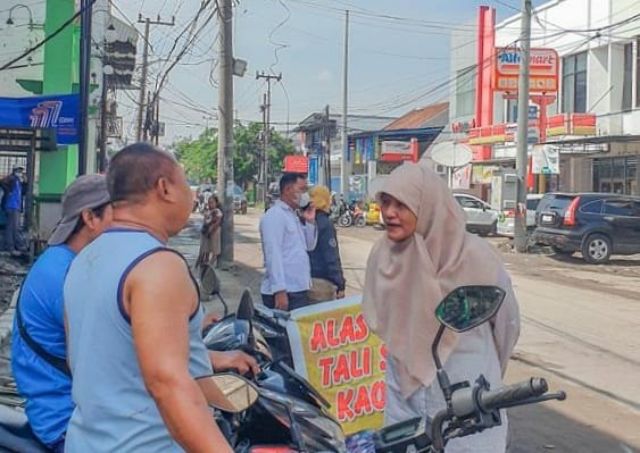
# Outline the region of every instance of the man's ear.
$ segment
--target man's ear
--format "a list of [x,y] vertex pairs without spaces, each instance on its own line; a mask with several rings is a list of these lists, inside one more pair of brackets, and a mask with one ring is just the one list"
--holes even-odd
[[96,218],[96,217],[92,210],[90,209],[86,209],[82,211],[81,215],[84,225],[90,228],[93,227],[93,224]]
[[159,198],[163,200],[173,200],[172,193],[172,189],[170,183],[166,177],[160,177],[156,184],[156,191]]

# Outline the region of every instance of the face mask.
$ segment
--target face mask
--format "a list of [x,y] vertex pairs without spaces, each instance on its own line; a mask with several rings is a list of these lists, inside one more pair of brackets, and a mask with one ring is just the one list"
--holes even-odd
[[300,208],[304,210],[305,209],[310,205],[311,201],[309,194],[305,192],[299,196],[298,204]]

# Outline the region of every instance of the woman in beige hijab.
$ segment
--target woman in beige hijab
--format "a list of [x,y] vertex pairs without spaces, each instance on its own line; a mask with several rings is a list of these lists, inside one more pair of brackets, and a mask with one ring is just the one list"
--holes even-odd
[[[434,313],[439,302],[455,288],[465,285],[497,285],[508,293],[503,305],[492,321],[461,335],[447,330],[439,349],[440,355],[452,383],[468,380],[473,383],[482,373],[494,388],[501,387],[506,366],[519,335],[519,312],[509,276],[499,256],[486,241],[466,232],[465,215],[440,177],[430,169],[420,164],[404,164],[389,175],[378,197],[387,229],[386,235],[376,243],[368,260],[363,301],[364,314],[370,326],[383,340],[388,347],[387,385],[385,423],[390,424],[418,416],[432,417],[446,405],[437,381],[431,346],[439,325]],[[472,436],[453,440],[447,445],[447,453],[468,452],[505,452],[507,432],[506,413],[502,425]]]

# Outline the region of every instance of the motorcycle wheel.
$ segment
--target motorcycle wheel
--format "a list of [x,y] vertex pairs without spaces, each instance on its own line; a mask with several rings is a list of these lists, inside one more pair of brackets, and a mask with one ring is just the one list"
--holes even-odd
[[355,226],[361,228],[366,226],[366,219],[362,216],[361,216],[357,218],[355,222]]
[[342,227],[346,228],[351,226],[352,224],[352,219],[350,215],[346,215],[346,214],[340,217],[338,221],[339,226]]

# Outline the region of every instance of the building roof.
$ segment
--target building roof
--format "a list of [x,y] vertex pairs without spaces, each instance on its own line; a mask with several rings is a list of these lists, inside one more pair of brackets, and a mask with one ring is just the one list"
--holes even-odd
[[449,103],[447,102],[429,105],[422,108],[416,109],[395,120],[384,127],[384,130],[417,129],[425,127],[440,126],[444,126],[448,124],[448,117]]
[[[396,119],[396,117],[365,115],[359,115],[347,114],[348,133],[376,130],[380,129],[390,122]],[[295,130],[305,132],[317,130],[323,127],[325,118],[323,113],[312,113],[298,124]],[[341,128],[342,122],[342,116],[339,114],[334,114],[330,113],[329,120],[331,123],[331,128],[335,130]]]

